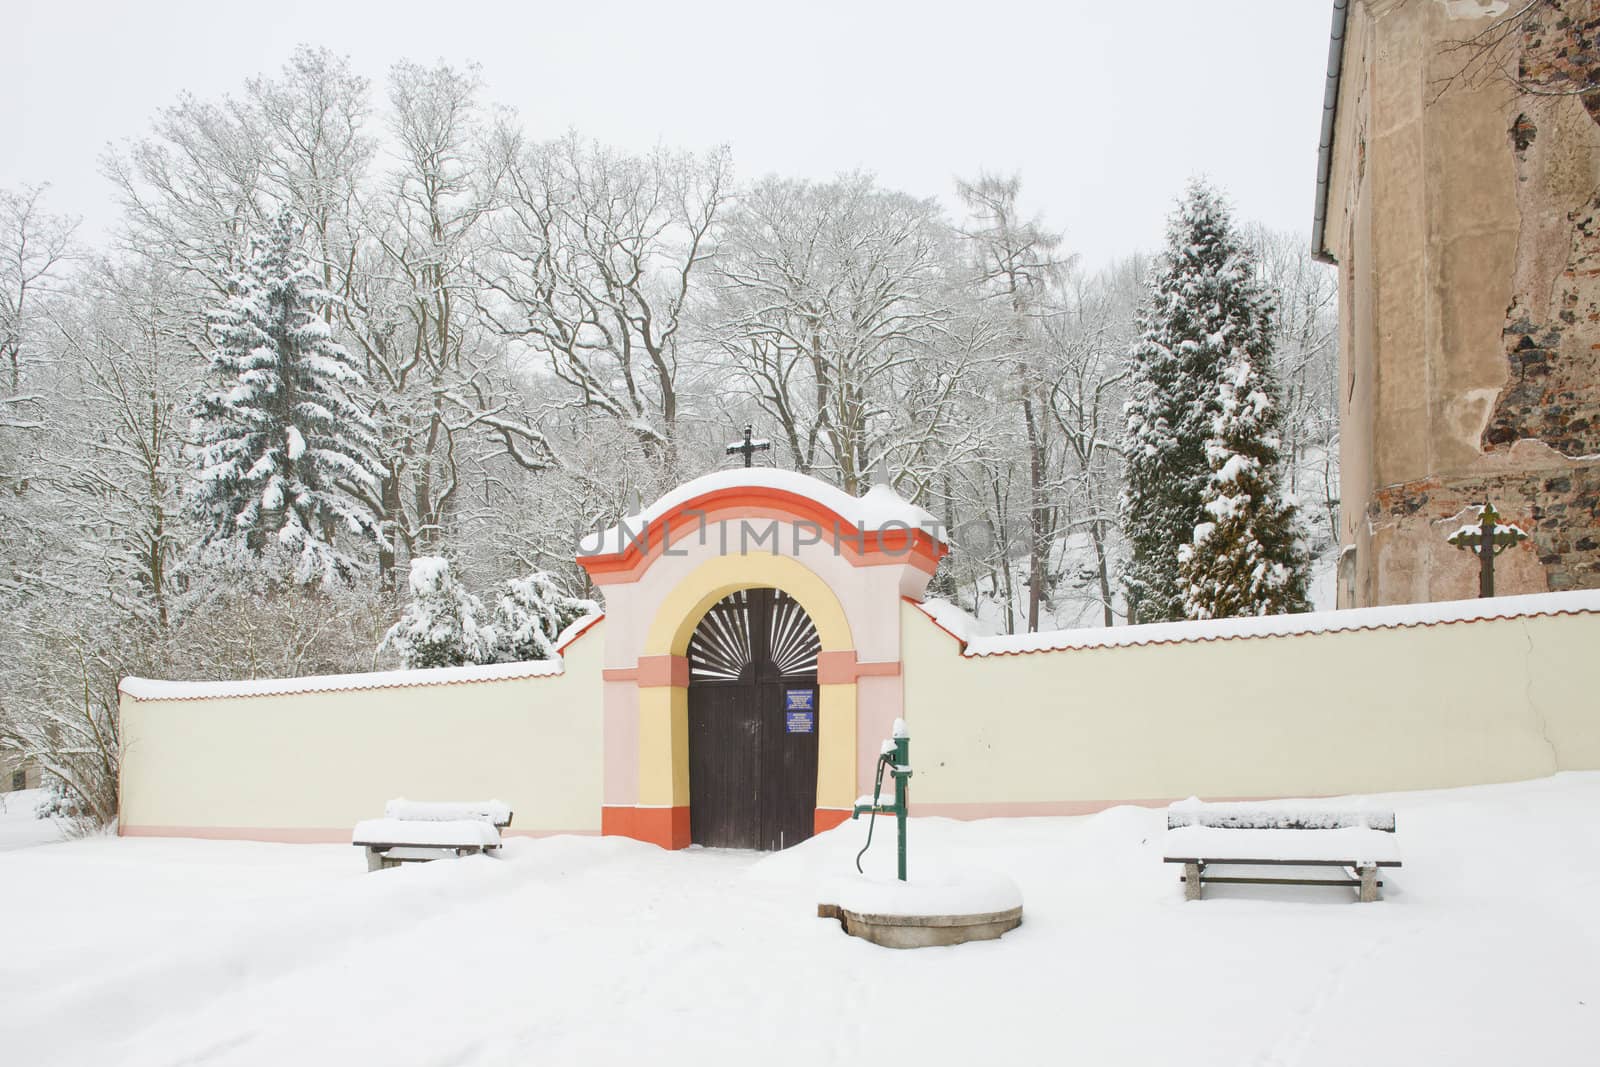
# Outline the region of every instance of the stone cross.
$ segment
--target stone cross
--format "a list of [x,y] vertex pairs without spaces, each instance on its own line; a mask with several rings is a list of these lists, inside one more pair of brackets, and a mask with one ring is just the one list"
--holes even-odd
[[1479,524],[1475,526],[1463,526],[1448,537],[1448,542],[1458,548],[1477,553],[1480,564],[1479,576],[1480,597],[1494,597],[1494,558],[1501,552],[1527,539],[1528,535],[1516,526],[1499,523],[1499,515],[1487,499],[1481,510]]
[[745,468],[753,467],[753,454],[758,451],[767,451],[771,449],[771,440],[763,439],[752,440],[753,425],[747,425],[744,430],[742,442],[731,443],[726,446],[725,453],[729,455],[742,454]]

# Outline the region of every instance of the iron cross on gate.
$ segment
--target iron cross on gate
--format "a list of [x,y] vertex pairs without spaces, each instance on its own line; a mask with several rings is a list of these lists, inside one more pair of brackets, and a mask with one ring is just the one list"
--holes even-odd
[[771,449],[771,442],[767,439],[760,439],[752,440],[753,425],[747,425],[744,430],[742,442],[731,443],[726,446],[725,453],[729,455],[742,454],[745,468],[753,467],[753,454],[758,451],[767,451]]

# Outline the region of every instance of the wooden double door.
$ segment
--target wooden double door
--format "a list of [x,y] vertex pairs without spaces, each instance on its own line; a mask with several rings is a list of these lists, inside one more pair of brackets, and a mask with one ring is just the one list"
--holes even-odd
[[699,624],[689,646],[688,710],[691,836],[694,843],[709,847],[778,850],[811,837],[814,829],[820,700],[816,671],[820,642],[814,626],[799,604],[779,589],[754,588],[738,591],[714,605]]

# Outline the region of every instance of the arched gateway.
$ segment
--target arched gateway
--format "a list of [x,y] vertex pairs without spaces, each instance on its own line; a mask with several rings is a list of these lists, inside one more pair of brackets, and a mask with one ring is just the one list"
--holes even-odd
[[846,819],[854,799],[866,787],[878,744],[902,711],[899,605],[903,597],[919,598],[946,548],[934,518],[881,485],[858,499],[812,478],[786,471],[747,469],[709,475],[676,488],[641,513],[583,544],[579,559],[606,599],[604,833],[630,836],[676,849],[694,843],[727,847],[781,848]]
[[689,644],[688,730],[691,836],[693,843],[711,847],[779,849],[810,837],[814,830],[817,766],[817,662],[821,644],[814,625],[798,602],[779,589],[751,588],[734,592],[711,607],[699,623]]

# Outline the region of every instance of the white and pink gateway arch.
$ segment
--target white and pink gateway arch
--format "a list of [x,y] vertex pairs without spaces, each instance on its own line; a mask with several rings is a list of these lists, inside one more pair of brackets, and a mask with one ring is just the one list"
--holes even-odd
[[947,547],[934,517],[880,485],[859,499],[808,476],[779,470],[743,469],[707,475],[678,487],[618,527],[589,539],[577,557],[605,599],[603,726],[604,767],[602,831],[680,849],[691,843],[689,727],[690,640],[709,609],[739,589],[779,589],[803,608],[821,641],[816,661],[816,773],[813,833],[846,820],[856,795],[868,788],[879,745],[902,712],[901,599],[919,599]]

